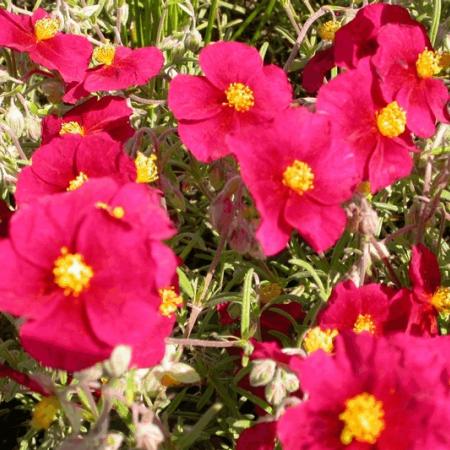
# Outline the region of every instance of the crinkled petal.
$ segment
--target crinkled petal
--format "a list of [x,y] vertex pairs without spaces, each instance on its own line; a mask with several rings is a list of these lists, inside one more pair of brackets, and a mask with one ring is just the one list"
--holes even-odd
[[30,16],[11,13],[0,7],[0,46],[3,47],[11,48],[18,51],[30,51],[34,49],[36,45],[36,38],[35,38]]
[[432,295],[441,283],[441,276],[438,262],[435,254],[422,244],[417,244],[412,249],[411,261],[409,269],[409,274],[412,285],[415,290],[421,291]]
[[334,47],[330,47],[330,48],[317,52],[307,63],[304,68],[302,74],[302,85],[305,90],[311,93],[316,93],[322,85],[325,77],[335,65],[334,58]]

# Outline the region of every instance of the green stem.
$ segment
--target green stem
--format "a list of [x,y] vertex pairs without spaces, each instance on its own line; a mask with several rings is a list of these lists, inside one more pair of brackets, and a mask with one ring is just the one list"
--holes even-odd
[[441,14],[442,7],[441,0],[434,0],[433,16],[431,29],[430,32],[430,39],[433,46],[435,45],[437,35],[439,27],[439,25]]

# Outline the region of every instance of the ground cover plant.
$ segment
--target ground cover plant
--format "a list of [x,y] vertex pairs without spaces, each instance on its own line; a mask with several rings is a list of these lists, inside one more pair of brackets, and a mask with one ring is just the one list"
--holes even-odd
[[0,1],[0,449],[118,450],[123,449],[443,450],[450,448],[450,245],[450,140],[448,92],[450,66],[449,3],[439,0],[375,2],[357,1],[270,0],[237,2],[188,0],[20,1]]

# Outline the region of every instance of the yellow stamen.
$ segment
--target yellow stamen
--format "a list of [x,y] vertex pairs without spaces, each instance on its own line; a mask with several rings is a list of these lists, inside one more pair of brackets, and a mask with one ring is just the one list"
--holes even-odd
[[229,85],[225,92],[227,100],[224,104],[234,108],[237,112],[245,112],[251,109],[255,104],[253,91],[250,87],[240,82],[236,82]]
[[83,256],[78,253],[69,253],[68,248],[63,246],[61,249],[61,255],[55,260],[53,269],[54,283],[64,290],[64,295],[78,297],[80,293],[89,288],[90,281],[94,274],[92,267],[86,264]]
[[431,303],[439,313],[450,314],[450,287],[439,287],[435,292],[431,298]]
[[374,334],[376,330],[376,326],[370,314],[359,314],[354,324],[353,331],[358,334],[366,331],[372,334]]
[[354,439],[361,443],[375,444],[385,427],[383,403],[370,394],[365,392],[348,399],[345,403],[346,409],[339,415],[339,419],[343,421],[345,425],[341,433],[340,439],[343,445],[349,445]]
[[320,38],[324,40],[333,41],[335,36],[336,31],[340,28],[340,24],[336,21],[331,20],[324,23],[319,26],[317,31]]
[[439,73],[442,68],[440,64],[440,56],[433,51],[427,49],[420,53],[416,62],[416,67],[418,76],[423,79],[430,78]]
[[170,317],[177,311],[178,307],[183,304],[182,297],[176,294],[174,287],[167,287],[169,288],[159,289],[159,293],[161,298],[161,303],[159,307],[159,311],[163,316]]
[[58,412],[60,408],[60,403],[56,396],[48,396],[39,401],[34,408],[32,415],[31,425],[35,430],[39,430],[48,429],[53,421],[54,421]]
[[312,353],[320,349],[328,353],[332,353],[334,350],[334,344],[333,340],[338,334],[338,330],[334,329],[321,329],[318,325],[308,331],[305,335],[303,340],[303,344],[304,348],[308,354]]
[[272,300],[281,295],[283,291],[281,286],[277,283],[266,283],[259,288],[259,297],[262,304],[264,304],[268,303]]
[[113,63],[115,55],[115,49],[114,45],[108,43],[101,46],[95,48],[93,52],[93,60],[98,64],[110,65]]
[[70,181],[68,187],[65,189],[68,191],[73,191],[81,187],[88,179],[87,175],[83,172],[81,171],[74,179]]
[[381,134],[386,137],[392,138],[400,136],[405,131],[406,125],[406,112],[400,107],[396,101],[393,101],[376,113],[376,120],[378,129]]
[[37,20],[34,26],[34,31],[37,41],[41,41],[50,39],[54,37],[58,33],[60,26],[59,20],[54,18],[47,17],[42,19]]
[[296,192],[297,194],[302,195],[306,192],[314,188],[314,174],[310,166],[306,163],[301,161],[295,160],[291,165],[286,168],[283,174],[283,184]]
[[66,122],[62,123],[61,128],[59,133],[61,136],[65,134],[78,134],[82,136],[84,136],[85,132],[84,129],[78,122],[74,121],[68,121],[70,122]]
[[123,207],[121,206],[112,207],[107,204],[107,203],[102,202],[98,202],[95,204],[96,208],[100,209],[105,210],[108,214],[117,219],[122,219],[125,215],[125,211]]
[[438,54],[439,61],[439,65],[441,69],[441,70],[445,70],[449,68],[450,66],[450,52],[443,52]]
[[136,182],[139,183],[150,183],[155,181],[159,179],[157,164],[156,165],[157,157],[155,154],[152,154],[148,157],[142,153],[138,152],[135,160],[135,164],[137,173]]

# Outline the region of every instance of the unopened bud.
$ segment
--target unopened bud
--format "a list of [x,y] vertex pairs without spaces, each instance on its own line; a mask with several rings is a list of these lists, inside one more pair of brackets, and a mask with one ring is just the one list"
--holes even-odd
[[35,141],[39,140],[41,136],[41,125],[40,121],[37,117],[33,116],[28,116],[25,120],[27,134],[30,138],[31,139]]
[[13,132],[17,137],[21,137],[24,131],[25,127],[25,119],[21,111],[17,107],[13,101],[11,101],[11,105],[6,114],[5,119],[8,126]]
[[157,450],[159,445],[164,441],[164,436],[161,430],[158,426],[153,423],[145,422],[141,422],[136,425],[135,436],[137,447],[141,449],[148,450]]
[[258,360],[254,360],[252,369],[249,377],[251,386],[256,387],[262,386],[266,386],[273,378],[275,374],[276,368],[276,364],[274,360],[268,359],[262,359]]
[[118,450],[120,447],[122,443],[124,438],[122,434],[114,432],[112,432],[107,435],[104,440],[100,447],[100,450]]
[[114,377],[119,377],[125,373],[128,369],[129,365],[131,361],[132,353],[131,347],[124,345],[119,345],[112,351],[110,359],[105,362],[105,368],[110,375]]
[[189,31],[186,35],[185,40],[185,45],[186,49],[191,51],[194,52],[194,53],[198,51],[202,44],[202,37],[198,30],[194,29]]
[[265,396],[267,401],[271,404],[276,406],[281,404],[287,394],[281,374],[281,370],[277,368],[275,375],[273,379],[270,383],[266,385],[265,390]]
[[288,393],[296,392],[299,388],[299,381],[296,375],[292,372],[284,369],[280,369],[281,374],[281,378],[283,382],[285,388]]

